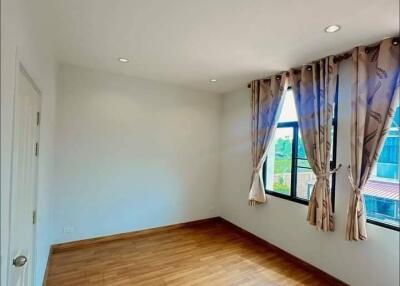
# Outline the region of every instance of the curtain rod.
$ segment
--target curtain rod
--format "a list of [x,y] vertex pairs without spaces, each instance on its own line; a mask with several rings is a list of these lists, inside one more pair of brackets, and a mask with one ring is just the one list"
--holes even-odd
[[[344,52],[334,55],[334,63],[337,63],[347,59],[351,57],[353,48],[350,51]],[[395,37],[393,38],[392,39],[392,44],[396,46],[398,45],[400,41],[400,37]],[[374,47],[380,44],[384,39],[380,41],[367,46],[366,49],[369,49]],[[248,83],[247,87],[249,88],[251,87],[251,83]],[[266,79],[275,76],[273,75],[266,77]],[[321,58],[312,62],[316,62],[324,58]],[[296,67],[298,68],[293,68],[294,70],[302,68],[300,67]],[[288,75],[289,72],[287,70],[286,72],[282,72],[282,73],[286,73]],[[304,65],[308,65],[310,64],[306,64]],[[311,61],[310,65],[312,63]]]

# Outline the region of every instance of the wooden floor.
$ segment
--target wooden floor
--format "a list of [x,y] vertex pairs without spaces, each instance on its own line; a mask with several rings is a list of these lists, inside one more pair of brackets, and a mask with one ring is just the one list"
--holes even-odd
[[264,244],[223,221],[218,220],[154,233],[149,233],[119,240],[88,245],[83,248],[69,249],[61,249],[52,254],[49,260],[47,286],[76,285],[215,285],[334,285],[335,283],[326,279],[322,276],[282,254],[278,251]]

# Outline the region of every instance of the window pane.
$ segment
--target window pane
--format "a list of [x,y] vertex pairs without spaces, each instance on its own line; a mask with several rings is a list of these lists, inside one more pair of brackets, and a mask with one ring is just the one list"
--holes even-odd
[[[298,141],[298,145],[297,170],[296,174],[297,178],[296,193],[296,197],[307,200],[311,199],[310,198],[312,189],[316,181],[316,176],[315,176],[307,159],[303,142],[300,131],[299,130]],[[331,142],[333,142],[333,137],[334,129],[332,126],[331,133]],[[331,161],[333,158],[333,151],[332,153],[333,148],[331,148]],[[330,182],[332,182],[332,175],[330,178]]]
[[[300,158],[307,159],[303,142],[301,135],[301,133],[299,130],[298,141],[299,139],[298,148],[298,158]],[[334,126],[332,126],[331,131],[331,142],[330,157],[331,162],[333,159],[333,154],[334,142]]]
[[298,120],[297,114],[295,106],[293,91],[289,88],[286,93],[282,108],[282,109],[279,120],[280,123],[285,122],[297,122]]
[[307,200],[309,200],[311,195],[312,189],[316,181],[316,177],[313,172],[310,168],[304,168],[298,167],[297,170],[297,186],[296,197]]
[[287,195],[290,195],[291,181],[292,155],[293,133],[293,128],[277,128],[275,135],[271,144],[266,162],[266,188],[267,190]]
[[297,172],[296,171],[297,180],[296,197],[307,200],[309,200],[311,195],[312,189],[315,183],[316,178],[311,168],[307,159],[303,142],[300,131],[299,130],[298,141],[298,146],[297,151],[298,149]]
[[390,129],[385,140],[377,161],[370,178],[365,187],[364,194],[367,216],[369,219],[400,227],[399,185],[400,163],[400,108],[397,107],[395,115],[391,124]]

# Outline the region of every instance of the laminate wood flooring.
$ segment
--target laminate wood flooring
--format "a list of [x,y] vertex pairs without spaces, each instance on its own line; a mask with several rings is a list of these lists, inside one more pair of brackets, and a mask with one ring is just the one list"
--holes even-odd
[[285,255],[280,251],[261,242],[228,223],[221,220],[211,220],[206,222],[163,231],[147,232],[143,234],[111,241],[90,244],[83,247],[61,249],[53,253],[49,260],[47,280],[47,286],[84,285],[114,286],[119,285],[149,285],[153,286],[164,285],[301,285],[340,285],[329,280]]

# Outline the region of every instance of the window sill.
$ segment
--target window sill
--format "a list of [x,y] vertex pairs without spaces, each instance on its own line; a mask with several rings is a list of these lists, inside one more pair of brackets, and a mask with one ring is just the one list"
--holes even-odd
[[395,226],[388,224],[387,224],[377,221],[369,219],[367,219],[367,223],[373,224],[378,226],[400,232],[400,227]]

